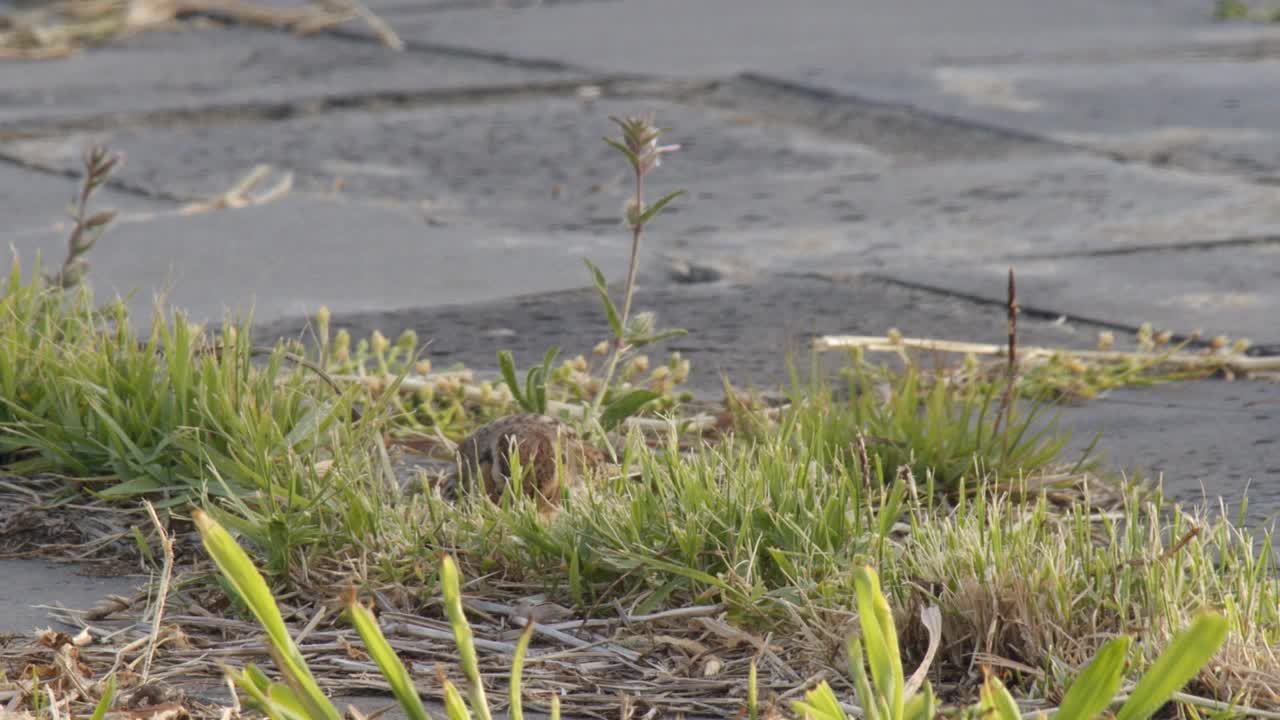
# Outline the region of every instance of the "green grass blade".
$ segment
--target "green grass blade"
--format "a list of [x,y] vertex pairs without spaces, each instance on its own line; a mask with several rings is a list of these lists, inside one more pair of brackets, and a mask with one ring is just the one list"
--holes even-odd
[[421,701],[420,697],[406,668],[397,656],[381,631],[373,612],[358,601],[355,590],[350,588],[344,600],[350,619],[360,636],[368,652],[375,662],[407,716],[412,720],[431,720]]
[[464,613],[461,600],[460,579],[456,565],[450,556],[444,555],[440,571],[442,589],[445,600],[445,607],[460,657],[460,663],[468,680],[473,709],[481,720],[492,720],[479,668],[472,632]]
[[865,661],[861,643],[856,637],[849,641],[848,652],[848,658],[856,692],[860,703],[868,720],[879,720],[876,698],[867,677],[865,667]]
[[1190,627],[1175,637],[1143,676],[1117,715],[1117,720],[1147,720],[1208,663],[1225,641],[1228,631],[1228,621],[1220,615],[1208,613],[1197,617]]
[[341,720],[341,716],[320,689],[288,631],[266,583],[244,551],[227,532],[208,515],[198,509],[193,512],[193,518],[199,530],[206,550],[224,576],[231,584],[267,633],[269,648],[279,664],[280,671],[298,687],[300,699],[305,705],[311,717],[317,720]]
[[117,676],[113,673],[108,679],[102,695],[91,716],[90,720],[103,720],[114,699],[117,687]]
[[528,409],[529,405],[523,393],[515,372],[514,358],[510,351],[504,350],[498,352],[497,357],[501,375],[512,394],[513,398],[520,407]]
[[905,699],[903,695],[904,682],[895,624],[887,602],[880,590],[877,575],[873,569],[864,566],[856,570],[854,580],[860,622],[863,630],[863,641],[872,672],[872,679],[880,698],[888,704],[891,718],[901,718]]
[[598,267],[589,261],[584,259],[585,263],[592,274],[593,283],[605,311],[608,322],[615,338],[620,340],[623,336],[624,332],[619,314],[616,307],[608,294],[607,283],[603,274]]
[[508,713],[510,720],[523,720],[521,689],[524,660],[533,634],[534,624],[531,619],[519,639],[512,663],[509,685],[509,708]]
[[471,720],[471,714],[456,687],[451,681],[445,679],[443,683],[444,691],[444,703],[449,720]]
[[793,710],[804,717],[816,720],[846,720],[848,719],[829,685],[824,680],[815,688],[805,693],[804,701],[797,701],[793,703]]

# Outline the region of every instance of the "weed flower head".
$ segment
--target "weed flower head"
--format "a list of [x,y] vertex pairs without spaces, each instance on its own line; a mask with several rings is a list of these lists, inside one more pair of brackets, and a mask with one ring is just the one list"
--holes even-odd
[[615,117],[610,118],[622,129],[622,144],[630,154],[633,166],[638,174],[644,175],[660,165],[662,155],[680,150],[679,144],[659,145],[659,139],[663,130],[655,126],[651,115],[644,116],[629,116],[622,119]]

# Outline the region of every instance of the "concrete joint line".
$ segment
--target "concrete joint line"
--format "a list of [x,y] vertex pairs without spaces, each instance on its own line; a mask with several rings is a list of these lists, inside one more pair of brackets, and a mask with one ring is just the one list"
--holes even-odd
[[544,97],[570,97],[585,85],[601,88],[602,97],[681,99],[707,91],[715,83],[654,80],[634,75],[607,75],[530,83],[421,90],[394,90],[303,98],[278,102],[252,102],[215,105],[192,109],[165,109],[67,119],[31,120],[0,127],[0,142],[53,137],[78,132],[100,132],[128,128],[191,126],[250,121],[277,122],[333,112],[369,112],[471,104]]

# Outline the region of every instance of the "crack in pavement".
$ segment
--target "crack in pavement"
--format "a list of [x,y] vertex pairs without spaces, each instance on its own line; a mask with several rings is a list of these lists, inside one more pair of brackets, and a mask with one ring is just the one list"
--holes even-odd
[[[558,60],[517,56],[506,53],[407,39],[402,39],[404,51],[422,54],[482,61],[506,67],[516,67],[532,70],[591,73],[591,69]],[[382,40],[366,32],[336,26],[322,29],[317,34],[348,41],[372,45],[383,45]],[[188,13],[192,17],[203,17],[235,27],[252,27],[240,21],[233,15],[220,12],[215,9],[204,9]],[[273,27],[264,29],[269,32],[295,32],[285,27]],[[441,6],[436,8],[418,8],[429,12],[451,9],[463,9],[459,7],[448,8]],[[449,3],[460,6],[465,3]],[[265,28],[252,26],[260,30]]]
[[[1029,305],[1019,299],[1019,314],[1038,319],[1095,326],[1099,328],[1131,334],[1136,334],[1140,328],[1136,325],[1054,310],[1043,306]],[[880,281],[891,285],[989,306],[1006,307],[1008,303],[1004,300],[922,282],[911,281],[880,273],[864,273],[860,277]],[[1204,349],[1211,347],[1213,340],[1175,332],[1170,338],[1173,343],[1185,343],[1188,348]],[[1250,346],[1244,354],[1251,357],[1269,357],[1280,356],[1280,344],[1264,343]],[[813,277],[821,277],[816,272]]]
[[[1038,63],[1064,63],[1098,65],[1125,63],[1138,63],[1156,60],[1228,60],[1246,62],[1264,62],[1280,58],[1280,39],[1273,37],[1254,37],[1241,40],[1194,42],[1177,46],[1121,49],[1096,48],[1085,51],[1074,50],[1036,54],[1033,60]],[[975,67],[1023,64],[1030,59],[1026,53],[1017,52],[998,55],[940,56],[935,61],[938,66],[961,67]]]
[[[765,100],[784,112],[794,115],[797,109],[788,106],[798,100],[807,100],[812,104],[825,106],[830,110],[834,103],[865,113],[868,120],[877,123],[908,123],[918,132],[929,130],[954,134],[958,131],[970,133],[977,137],[1087,155],[1111,161],[1119,165],[1140,165],[1158,171],[1178,171],[1200,176],[1228,177],[1253,185],[1275,185],[1280,183],[1274,175],[1250,175],[1246,172],[1262,172],[1270,169],[1246,157],[1226,156],[1206,152],[1194,154],[1184,159],[1175,154],[1157,154],[1150,156],[1102,147],[931,110],[904,102],[886,101],[850,92],[815,86],[766,74],[747,71],[735,77],[750,98],[753,87],[761,95],[767,90],[792,96],[787,100]],[[814,126],[799,120],[798,125],[836,137],[844,137],[848,134],[831,131],[845,129]],[[1216,161],[1217,165],[1209,168],[1198,166],[1192,161],[1205,158]]]
[[585,87],[598,88],[601,97],[619,99],[650,98],[680,101],[689,94],[707,90],[713,83],[697,81],[659,80],[630,75],[604,75],[579,77],[544,82],[443,88],[415,91],[393,90],[320,96],[273,102],[252,101],[241,103],[214,104],[197,108],[149,110],[137,113],[115,113],[71,119],[26,120],[0,126],[0,142],[49,138],[71,133],[154,127],[187,127],[242,122],[280,122],[307,116],[338,112],[377,112],[433,106],[463,105],[544,97],[570,97]]
[[[109,176],[102,187],[133,196],[179,204],[186,204],[200,199],[169,192],[114,176]],[[0,162],[31,172],[77,180],[83,176],[79,169],[50,165],[39,163],[0,148]]]
[[1265,234],[1254,236],[1241,236],[1212,240],[1196,241],[1171,244],[1147,244],[1054,253],[1025,253],[1000,256],[999,261],[1026,261],[1059,260],[1108,257],[1144,254],[1176,253],[1206,251],[1221,248],[1253,247],[1280,244],[1280,234]]
[[789,95],[787,99],[774,102],[781,107],[789,107],[798,99],[805,99],[828,108],[834,103],[861,110],[877,123],[908,123],[928,130],[965,131],[989,138],[1052,149],[1098,154],[1096,150],[1054,138],[951,115],[930,111],[904,103],[883,101],[865,96],[814,86],[761,73],[746,71],[733,78],[740,83],[744,90],[772,91]]
[[[875,280],[900,287],[989,306],[1006,307],[1008,302],[973,293],[965,292],[926,283],[915,282],[879,273],[864,273],[862,277]],[[1140,329],[1135,325],[1062,312],[1043,307],[1027,304],[1019,299],[1019,314],[1038,319],[1091,325],[1104,329],[1133,334]],[[1204,348],[1210,346],[1210,341],[1179,334],[1174,334],[1170,340],[1175,343],[1187,342],[1188,347]]]

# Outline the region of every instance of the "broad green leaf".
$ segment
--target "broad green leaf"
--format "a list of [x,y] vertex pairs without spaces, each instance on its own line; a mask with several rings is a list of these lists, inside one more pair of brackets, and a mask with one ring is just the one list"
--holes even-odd
[[407,670],[385,638],[371,610],[358,601],[354,587],[348,591],[345,603],[351,621],[359,634],[369,653],[403,709],[410,720],[431,720],[422,703],[419,695]]
[[613,401],[606,406],[601,416],[600,423],[606,431],[611,430],[627,418],[635,414],[646,404],[661,397],[659,393],[646,389],[636,389],[624,396]]
[[1208,663],[1225,641],[1228,631],[1228,621],[1220,615],[1208,613],[1198,616],[1190,627],[1175,637],[1143,676],[1117,715],[1116,720],[1147,720]]
[[1125,665],[1132,640],[1127,635],[1112,640],[1101,648],[1092,660],[1073,681],[1054,716],[1054,720],[1092,720],[1109,706],[1123,681]]

